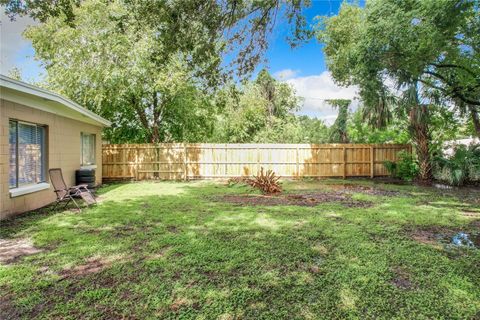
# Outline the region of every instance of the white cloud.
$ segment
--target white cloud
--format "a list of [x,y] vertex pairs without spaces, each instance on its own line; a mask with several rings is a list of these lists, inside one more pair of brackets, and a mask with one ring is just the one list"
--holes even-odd
[[327,124],[331,124],[334,122],[338,112],[329,105],[325,100],[334,99],[349,99],[354,100],[351,107],[353,112],[358,106],[358,96],[356,87],[340,87],[335,84],[329,71],[323,71],[320,75],[316,75],[303,77],[295,77],[285,81],[293,86],[296,90],[297,94],[304,99],[304,103],[298,114],[307,115],[323,119]]
[[278,79],[281,80],[287,80],[293,78],[297,76],[299,72],[299,70],[285,69],[274,73],[273,76]]
[[11,21],[4,11],[4,7],[0,7],[0,74],[8,75],[9,71],[14,67],[18,67],[28,75],[34,75],[39,67],[37,62],[31,57],[33,50],[30,41],[23,38],[22,33],[29,25],[36,25],[35,21],[29,17],[16,17],[15,20]]

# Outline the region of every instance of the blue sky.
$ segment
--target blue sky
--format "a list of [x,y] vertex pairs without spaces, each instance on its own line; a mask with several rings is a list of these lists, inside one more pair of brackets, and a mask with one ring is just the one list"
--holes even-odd
[[[266,55],[269,61],[268,65],[273,73],[286,69],[297,70],[301,75],[305,76],[318,74],[326,70],[326,67],[321,45],[316,39],[312,39],[300,47],[292,49],[284,39],[288,34],[289,29],[285,22],[277,26],[277,29],[272,36],[271,45]],[[310,8],[305,9],[304,13],[310,26],[315,23],[314,18],[319,15],[335,15],[338,11],[342,1],[340,0],[317,0],[312,2]]]
[[[356,88],[340,88],[335,85],[328,72],[320,43],[313,39],[299,47],[292,49],[285,39],[288,34],[289,27],[285,22],[279,21],[274,31],[270,36],[270,47],[266,53],[267,63],[260,65],[258,69],[266,67],[278,78],[291,84],[297,91],[298,95],[305,99],[299,113],[324,119],[327,123],[331,123],[335,118],[337,112],[324,103],[324,99],[347,98],[354,99]],[[41,74],[45,73],[38,62],[33,59],[34,51],[30,43],[20,35],[27,26],[34,23],[30,18],[20,18],[11,23],[2,11],[0,28],[1,44],[1,55],[0,73],[7,74],[11,68],[16,67],[20,68],[23,78],[30,81],[36,81],[41,79]],[[313,25],[315,16],[320,15],[336,15],[343,0],[313,0],[311,7],[304,10],[308,23]]]
[[[266,67],[278,78],[290,83],[304,100],[302,107],[298,113],[320,118],[330,124],[335,120],[337,113],[338,112],[325,103],[325,100],[342,98],[353,99],[357,98],[356,88],[341,88],[335,85],[328,71],[321,45],[316,39],[312,39],[298,48],[291,48],[285,39],[289,31],[288,24],[284,23],[278,25],[271,37],[270,42],[270,46],[266,54],[267,63],[258,68]],[[329,16],[336,15],[343,1],[341,0],[313,0],[310,7],[305,9],[304,13],[310,26],[315,23],[315,17],[324,15]],[[359,101],[355,101],[352,105],[352,109],[356,109]],[[359,0],[360,5],[364,5],[365,0]]]

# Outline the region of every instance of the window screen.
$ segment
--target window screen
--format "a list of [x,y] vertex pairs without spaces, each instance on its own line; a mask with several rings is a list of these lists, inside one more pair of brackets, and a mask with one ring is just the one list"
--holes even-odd
[[9,186],[13,188],[25,185],[39,183],[45,181],[46,163],[46,127],[39,125],[12,120],[9,122],[9,149],[10,153]]
[[93,134],[82,133],[81,136],[81,164],[82,166],[93,165],[95,164],[95,135]]

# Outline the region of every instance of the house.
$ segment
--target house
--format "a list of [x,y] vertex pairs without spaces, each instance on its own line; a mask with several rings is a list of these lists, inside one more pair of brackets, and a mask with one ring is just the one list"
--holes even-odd
[[95,183],[100,184],[102,179],[101,134],[103,128],[110,125],[110,122],[70,100],[57,94],[29,84],[0,75],[0,220],[30,210],[44,206],[55,200],[56,197],[52,186],[49,182],[48,172],[49,168],[61,168],[66,182],[69,186],[75,184],[75,170],[82,168],[96,168],[96,174]]

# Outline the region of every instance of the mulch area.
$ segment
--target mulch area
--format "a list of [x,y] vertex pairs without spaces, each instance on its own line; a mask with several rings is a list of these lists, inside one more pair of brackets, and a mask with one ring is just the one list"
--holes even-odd
[[353,193],[360,193],[369,195],[380,196],[393,197],[401,195],[407,193],[399,191],[383,189],[375,187],[351,184],[334,184],[328,185],[327,183],[326,187],[337,192],[350,194]]
[[394,190],[388,190],[369,186],[365,186],[353,184],[332,184],[325,185],[326,191],[306,192],[299,194],[283,194],[261,195],[252,195],[248,194],[238,195],[226,195],[212,198],[215,201],[225,202],[243,206],[270,206],[289,205],[313,207],[325,203],[338,203],[346,207],[355,208],[367,208],[373,206],[373,202],[369,201],[352,199],[352,194],[359,193],[376,196],[381,196],[392,197],[402,195],[402,192]]
[[331,192],[315,192],[317,193],[295,194],[260,195],[226,195],[214,198],[217,201],[226,202],[244,206],[270,206],[289,205],[313,207],[325,203],[339,203],[346,207],[365,208],[373,206],[373,203],[369,201],[355,200],[351,198],[351,195]]

